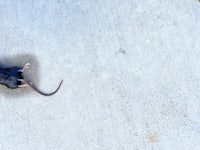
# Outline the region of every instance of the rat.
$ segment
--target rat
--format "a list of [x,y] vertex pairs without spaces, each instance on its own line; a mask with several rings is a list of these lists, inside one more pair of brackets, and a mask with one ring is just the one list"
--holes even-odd
[[25,71],[28,67],[29,69],[30,63],[27,63],[23,66],[25,67],[17,67],[19,66],[15,67],[5,68],[0,68],[0,84],[1,84],[7,87],[7,88],[14,89],[18,88],[29,87],[31,88],[40,94],[46,96],[50,96],[56,93],[60,88],[63,81],[64,80],[62,80],[57,88],[54,92],[50,93],[44,93],[39,90],[30,82],[28,82],[24,79],[23,74],[24,70]]

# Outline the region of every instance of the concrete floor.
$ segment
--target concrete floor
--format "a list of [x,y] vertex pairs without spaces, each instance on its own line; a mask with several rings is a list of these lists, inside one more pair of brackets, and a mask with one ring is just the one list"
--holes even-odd
[[200,150],[200,33],[200,3],[196,0],[170,0],[166,1],[156,0],[75,0],[59,0],[55,1],[41,0],[0,0],[0,64],[9,66],[22,65],[28,61],[32,64],[28,76],[42,91],[49,92],[55,89],[60,81],[64,78],[64,83],[58,93],[51,97],[44,97],[29,89],[8,90],[4,87],[0,87],[0,149],[5,150],[125,150]]

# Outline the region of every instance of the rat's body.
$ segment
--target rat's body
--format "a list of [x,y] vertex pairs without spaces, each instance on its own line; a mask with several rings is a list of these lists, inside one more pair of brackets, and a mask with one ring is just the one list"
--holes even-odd
[[30,65],[28,62],[23,68],[21,67],[2,68],[0,68],[0,84],[4,85],[9,88],[14,89],[24,87],[30,87],[36,91],[37,92],[45,96],[50,96],[56,93],[59,89],[63,81],[61,81],[58,87],[54,92],[50,93],[47,94],[40,91],[33,85],[32,84],[25,81],[23,75],[24,70],[30,66]]
[[23,68],[17,67],[13,67],[11,68],[4,68],[6,69],[0,68],[0,84],[2,84],[8,87],[8,88],[12,88],[13,89],[18,88],[18,87],[21,83],[22,82],[17,79],[23,79],[22,74],[22,72],[17,71]]

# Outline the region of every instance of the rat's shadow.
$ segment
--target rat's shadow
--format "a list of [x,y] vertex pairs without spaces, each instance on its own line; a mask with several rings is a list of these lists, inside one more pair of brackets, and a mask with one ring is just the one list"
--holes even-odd
[[[39,65],[37,60],[35,56],[31,54],[23,54],[21,55],[12,56],[4,57],[0,57],[0,68],[20,67],[23,67],[26,63],[30,63],[31,64],[30,68],[25,70],[23,74],[24,78],[28,81],[30,81],[35,85],[37,86],[37,83],[39,83],[38,71]],[[0,84],[0,94],[4,94],[7,96],[9,96],[14,97],[23,95],[31,92],[32,90],[29,88],[24,88],[10,89],[6,87],[5,86]]]

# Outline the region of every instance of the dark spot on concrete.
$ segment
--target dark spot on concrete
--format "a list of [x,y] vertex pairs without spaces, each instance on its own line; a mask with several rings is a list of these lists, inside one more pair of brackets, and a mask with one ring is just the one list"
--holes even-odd
[[120,47],[118,52],[122,54],[126,54],[126,53],[125,49],[121,48]]

